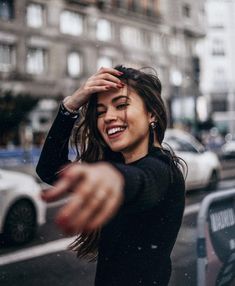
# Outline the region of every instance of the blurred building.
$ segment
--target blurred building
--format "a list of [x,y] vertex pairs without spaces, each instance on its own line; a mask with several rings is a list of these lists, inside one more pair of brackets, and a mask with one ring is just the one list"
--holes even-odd
[[200,49],[202,65],[201,80],[201,89],[207,100],[209,108],[209,111],[212,115],[213,119],[216,123],[221,131],[230,133],[235,137],[235,82],[234,78],[235,70],[235,0],[207,0],[206,3],[207,27],[207,36],[200,45]]
[[[163,84],[163,96],[169,107],[171,119],[177,120],[187,117],[194,119],[195,99],[198,94],[198,78],[197,60],[195,48],[198,40],[205,35],[204,18],[204,1],[180,0],[124,0],[91,1],[68,0],[23,0],[19,1],[9,0],[0,0],[0,91],[12,90],[14,94],[25,93],[45,99],[61,98],[71,94],[87,76],[92,74],[101,66],[113,66],[120,63],[135,67],[152,67],[156,69]],[[48,127],[50,116],[46,116],[44,111],[40,119],[40,106],[32,120],[38,120],[40,124],[34,123],[35,131],[44,132]],[[45,102],[41,106],[45,106]]]

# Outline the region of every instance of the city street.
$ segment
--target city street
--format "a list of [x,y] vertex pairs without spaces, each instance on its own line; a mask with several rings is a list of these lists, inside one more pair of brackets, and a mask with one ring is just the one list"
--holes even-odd
[[[68,286],[71,285],[88,286],[93,285],[95,270],[95,263],[88,263],[78,260],[74,254],[66,249],[69,243],[74,238],[65,238],[56,227],[52,221],[58,207],[57,205],[49,205],[47,213],[47,223],[40,228],[35,239],[30,243],[21,248],[7,247],[1,244],[0,255],[0,286],[11,286],[20,285],[29,286],[33,285],[37,286],[52,285],[60,286],[64,285]],[[173,268],[170,286],[192,286],[196,285],[196,219],[199,208],[199,204],[208,193],[198,189],[187,194],[186,199],[186,206],[183,223],[172,255]],[[235,187],[235,179],[221,181],[219,185],[219,190],[231,189]]]
[[[40,0],[32,1],[0,0],[0,286],[93,286],[96,272],[96,262],[88,262],[77,258],[75,253],[68,248],[77,236],[66,236],[55,223],[56,215],[60,208],[70,201],[57,218],[58,224],[68,233],[76,233],[85,229],[102,227],[116,211],[117,216],[107,229],[102,240],[103,265],[110,266],[108,286],[113,286],[111,280],[130,286],[144,286],[150,278],[153,284],[160,283],[167,278],[166,263],[169,259],[171,247],[175,243],[171,256],[172,270],[169,286],[235,286],[235,38],[235,1],[219,0],[180,1],[138,0],[119,1],[83,0]],[[97,237],[81,238],[88,251],[98,242]],[[186,203],[181,226],[176,240],[183,212],[185,188]],[[175,171],[174,164],[181,169],[185,180]],[[115,262],[110,258],[114,249]],[[56,186],[45,192],[51,187],[44,182]],[[101,285],[105,280],[101,274]],[[118,212],[124,206],[124,213]]]

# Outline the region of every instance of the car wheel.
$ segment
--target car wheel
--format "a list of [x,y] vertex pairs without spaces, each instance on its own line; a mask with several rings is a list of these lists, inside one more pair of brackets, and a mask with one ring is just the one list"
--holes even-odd
[[211,175],[207,188],[208,191],[212,191],[217,189],[218,184],[219,180],[218,172],[215,170],[214,170]]
[[22,200],[17,202],[10,208],[6,217],[4,231],[4,235],[7,241],[7,242],[15,244],[22,244],[31,240],[33,237],[35,233],[36,227],[36,216],[35,209],[30,201],[26,200]]

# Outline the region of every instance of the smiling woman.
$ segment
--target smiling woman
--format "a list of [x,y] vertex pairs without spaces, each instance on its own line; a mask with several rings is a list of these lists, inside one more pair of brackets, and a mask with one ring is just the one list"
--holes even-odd
[[127,94],[127,85],[117,90],[100,93],[97,98],[97,112],[98,116],[97,121],[97,127],[103,139],[110,148],[114,151],[121,152],[125,159],[125,163],[129,163],[133,160],[136,160],[147,154],[149,126],[150,122],[155,119],[148,113],[143,101],[134,91],[131,90],[128,97],[121,94]]
[[[179,167],[179,159],[161,146],[167,124],[166,112],[161,95],[161,84],[157,76],[134,69],[118,66],[114,68],[101,68],[96,74],[92,76],[71,96],[66,98],[61,105],[57,116],[50,130],[44,145],[37,168],[37,172],[42,179],[55,186],[41,195],[47,202],[56,200],[67,194],[72,198],[57,214],[56,221],[66,234],[79,234],[70,248],[76,251],[78,256],[92,260],[98,258],[95,286],[156,285],[167,286],[171,272],[171,264],[170,255],[180,227],[184,208],[184,196],[185,186],[183,177]],[[77,160],[72,163],[68,160],[68,142],[72,133],[78,153]]]

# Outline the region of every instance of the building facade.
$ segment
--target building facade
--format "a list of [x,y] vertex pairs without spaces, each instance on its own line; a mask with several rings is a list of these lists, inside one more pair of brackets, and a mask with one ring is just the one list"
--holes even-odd
[[[60,99],[70,94],[90,75],[102,66],[113,66],[120,64],[136,67],[153,67],[158,73],[163,85],[163,96],[169,107],[169,114],[176,120],[192,115],[188,107],[193,108],[195,93],[195,70],[194,66],[195,46],[198,40],[204,36],[204,1],[177,0],[173,3],[169,0],[125,0],[90,1],[68,0],[23,0],[19,1],[9,0],[0,0],[0,88],[1,94],[10,89],[14,94],[25,93],[44,99]],[[35,128],[42,131],[48,128],[48,119],[41,119],[42,124]],[[40,121],[40,110],[37,117]]]
[[235,83],[234,79],[235,67],[235,2],[232,0],[207,0],[206,3],[207,27],[207,36],[200,45],[202,66],[201,81],[201,90],[207,99],[209,111],[212,115],[213,119],[222,132],[229,132],[235,137]]

